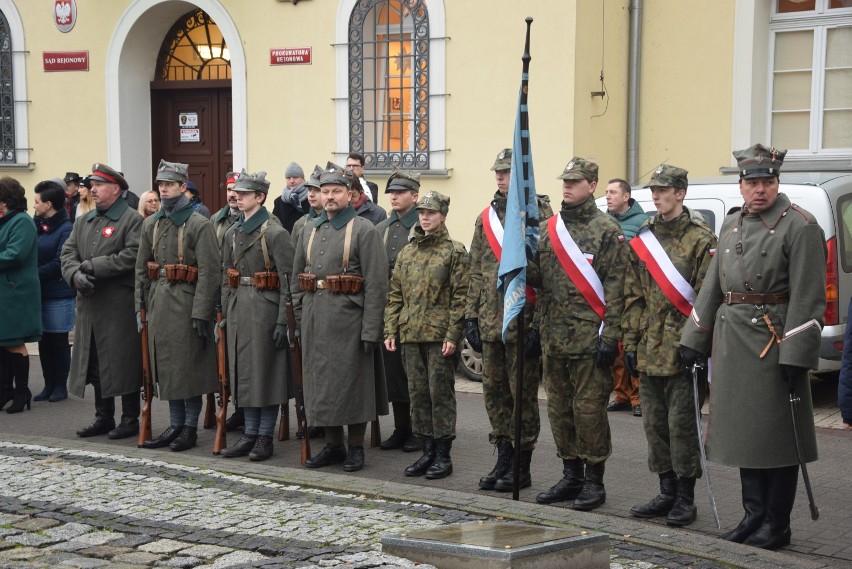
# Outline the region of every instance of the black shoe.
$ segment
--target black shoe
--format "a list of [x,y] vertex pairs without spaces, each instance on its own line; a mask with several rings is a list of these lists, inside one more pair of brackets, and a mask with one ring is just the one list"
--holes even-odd
[[[532,451],[521,451],[519,470],[519,489],[523,489],[531,486],[531,476],[530,467]],[[509,492],[514,490],[514,474],[513,461],[510,461],[510,467],[504,475],[495,482],[494,490],[500,492]]]
[[345,461],[347,457],[346,447],[341,443],[334,444],[329,442],[316,456],[306,460],[304,466],[308,468],[319,468]]
[[348,453],[344,462],[343,463],[343,470],[347,472],[353,472],[361,470],[365,464],[364,446],[356,446],[349,444]]
[[751,546],[770,550],[774,550],[789,544],[791,539],[790,518],[795,499],[799,472],[799,465],[767,469],[763,474],[767,489],[766,498],[766,515],[760,527],[746,539],[743,543]]
[[183,426],[177,426],[171,425],[158,436],[153,439],[143,441],[141,448],[152,449],[160,448],[168,446],[180,435]]
[[53,384],[46,384],[41,392],[33,396],[33,401],[37,402],[42,401],[49,400],[53,392],[54,388]]
[[221,455],[227,458],[232,458],[246,456],[250,454],[259,437],[256,435],[242,435],[237,443],[221,450]]
[[632,409],[632,408],[629,402],[620,402],[613,400],[607,405],[606,410],[610,412],[619,411],[628,411]]
[[549,490],[539,493],[536,497],[536,501],[541,504],[549,504],[562,501],[573,500],[582,490],[584,483],[584,465],[581,459],[578,458],[574,459],[563,459],[563,477],[553,486]]
[[452,445],[452,440],[444,439],[435,440],[435,459],[430,467],[426,470],[425,478],[431,480],[444,478],[452,474],[453,470],[452,462],[450,457],[450,453]]
[[197,428],[195,427],[183,426],[179,434],[169,445],[172,451],[179,452],[191,449],[196,446],[197,440]]
[[743,543],[751,546],[769,550],[774,550],[784,546],[789,545],[791,538],[791,531],[789,527],[777,529],[773,529],[768,515],[767,517],[758,529],[746,539]]
[[395,428],[391,436],[386,440],[381,442],[379,446],[380,450],[394,450],[403,447],[406,442],[411,435],[411,428]]
[[721,535],[721,539],[738,543],[742,543],[760,527],[766,515],[766,497],[768,489],[765,473],[762,469],[748,469],[740,468],[742,502],[745,513],[744,517],[735,528]]
[[116,427],[114,419],[105,419],[97,416],[96,419],[89,425],[76,431],[76,435],[83,438],[107,434]]
[[16,387],[14,393],[13,403],[5,410],[9,414],[21,413],[25,408],[30,411],[31,407],[32,394],[27,387],[20,388]]
[[635,405],[633,405],[632,410],[632,415],[636,417],[642,417],[642,411],[640,403]]
[[695,478],[678,478],[677,483],[677,495],[674,503],[666,518],[667,525],[680,526],[684,526],[694,522],[697,516],[697,509],[694,503],[694,494]]
[[644,518],[650,518],[667,515],[671,510],[674,504],[677,491],[677,475],[672,471],[659,474],[660,484],[660,494],[643,504],[632,507],[630,511],[633,516]]
[[419,459],[409,466],[405,468],[404,472],[405,476],[411,477],[424,475],[432,465],[435,459],[435,452],[434,439],[429,437],[424,439],[422,443],[423,454]]
[[402,447],[402,450],[407,453],[421,451],[423,448],[423,441],[412,433],[409,436]]
[[308,435],[309,439],[323,438],[325,435],[324,427],[308,427]]
[[595,465],[586,465],[585,474],[585,482],[582,489],[573,502],[573,509],[583,511],[589,511],[594,509],[606,502],[606,494],[603,482],[603,477],[605,468],[603,462]]
[[49,398],[49,402],[56,402],[64,400],[68,397],[67,385],[64,382],[55,386]]
[[263,461],[269,459],[273,453],[273,441],[271,436],[267,435],[259,435],[252,449],[248,454],[248,456],[250,461]]
[[237,408],[232,414],[225,422],[225,428],[226,432],[234,432],[243,429],[244,425],[244,413],[242,408]]
[[129,419],[122,418],[122,419],[118,426],[110,431],[107,438],[115,440],[137,436],[139,431],[139,420],[135,418]]
[[512,461],[512,453],[513,447],[511,442],[507,439],[499,439],[495,445],[498,454],[495,466],[491,471],[479,480],[479,489],[490,490],[494,489],[497,480],[503,476],[511,469]]

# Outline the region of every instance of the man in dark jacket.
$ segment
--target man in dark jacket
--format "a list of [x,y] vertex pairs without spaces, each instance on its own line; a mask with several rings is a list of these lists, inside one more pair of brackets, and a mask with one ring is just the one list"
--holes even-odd
[[301,166],[292,161],[285,170],[286,185],[281,195],[274,200],[273,207],[273,213],[288,232],[292,233],[294,225],[297,221],[311,210],[307,197],[307,188],[305,184],[304,172]]

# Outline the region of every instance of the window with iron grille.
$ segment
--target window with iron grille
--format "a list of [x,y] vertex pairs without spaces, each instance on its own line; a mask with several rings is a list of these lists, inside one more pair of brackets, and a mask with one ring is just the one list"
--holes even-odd
[[424,0],[359,0],[352,11],[349,19],[348,60],[349,150],[364,155],[366,169],[389,169],[393,167],[424,170],[430,168],[429,127],[429,19]]
[[13,86],[13,57],[11,35],[8,21],[5,15],[0,10],[0,137],[2,137],[0,144],[0,164],[16,164],[17,158],[15,124],[15,106]]
[[157,79],[168,81],[193,80],[231,80],[230,53],[222,34],[215,22],[202,10],[194,10],[180,17],[166,35],[157,60]]

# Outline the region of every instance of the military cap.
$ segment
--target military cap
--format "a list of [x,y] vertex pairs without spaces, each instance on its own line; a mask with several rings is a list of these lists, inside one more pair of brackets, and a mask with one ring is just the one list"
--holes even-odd
[[320,188],[320,176],[322,175],[323,171],[322,167],[316,164],[309,178],[304,185],[316,188]]
[[387,181],[385,193],[389,193],[395,190],[410,190],[415,192],[419,192],[420,186],[420,173],[395,169]]
[[688,171],[678,167],[666,164],[661,164],[654,172],[651,179],[646,187],[674,187],[678,189],[686,190],[688,186]]
[[285,178],[294,177],[300,178],[304,178],[304,172],[302,168],[299,164],[295,162],[291,162],[285,169]]
[[128,189],[129,185],[121,173],[105,164],[99,163],[92,164],[92,173],[87,177],[91,183],[91,181],[100,181],[119,185],[120,189],[123,191]]
[[261,192],[265,194],[268,194],[270,183],[265,177],[267,172],[262,171],[251,174],[244,169],[243,169],[236,180],[234,191],[249,192]]
[[351,172],[346,170],[338,165],[331,162],[328,162],[320,177],[320,186],[328,184],[336,184],[343,185],[351,189],[354,181],[354,176]]
[[779,150],[773,147],[767,148],[758,143],[746,149],[732,152],[737,161],[740,175],[743,179],[767,177],[774,176],[778,177],[786,154],[788,150]]
[[449,197],[434,191],[430,191],[416,204],[416,209],[421,210],[421,209],[438,211],[446,216],[448,212],[450,201]]
[[499,152],[496,158],[493,166],[491,167],[491,171],[495,171],[510,170],[512,167],[512,149],[509,148],[505,148]]
[[188,165],[183,163],[171,162],[161,159],[157,171],[155,181],[177,182],[181,184],[188,182]]
[[225,182],[226,186],[231,183],[235,183],[239,176],[239,172],[228,172],[225,178]]
[[79,184],[82,178],[78,173],[74,172],[67,172],[63,180],[64,183],[71,183],[71,182]]
[[598,166],[595,162],[576,156],[571,159],[557,179],[568,180],[580,180],[584,179],[591,182],[598,180]]

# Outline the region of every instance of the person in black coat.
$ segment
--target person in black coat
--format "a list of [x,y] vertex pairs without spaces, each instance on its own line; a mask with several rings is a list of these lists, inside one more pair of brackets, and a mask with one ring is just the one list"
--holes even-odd
[[355,184],[361,187],[361,191],[366,195],[368,199],[374,203],[378,204],[378,186],[374,183],[366,180],[363,175],[365,164],[365,157],[359,153],[350,153],[347,158],[346,165],[346,169],[352,172],[356,179]]
[[286,230],[291,233],[296,222],[311,210],[307,197],[307,189],[303,170],[299,164],[291,162],[285,170],[286,185],[281,195],[273,201],[273,213],[278,219]]

